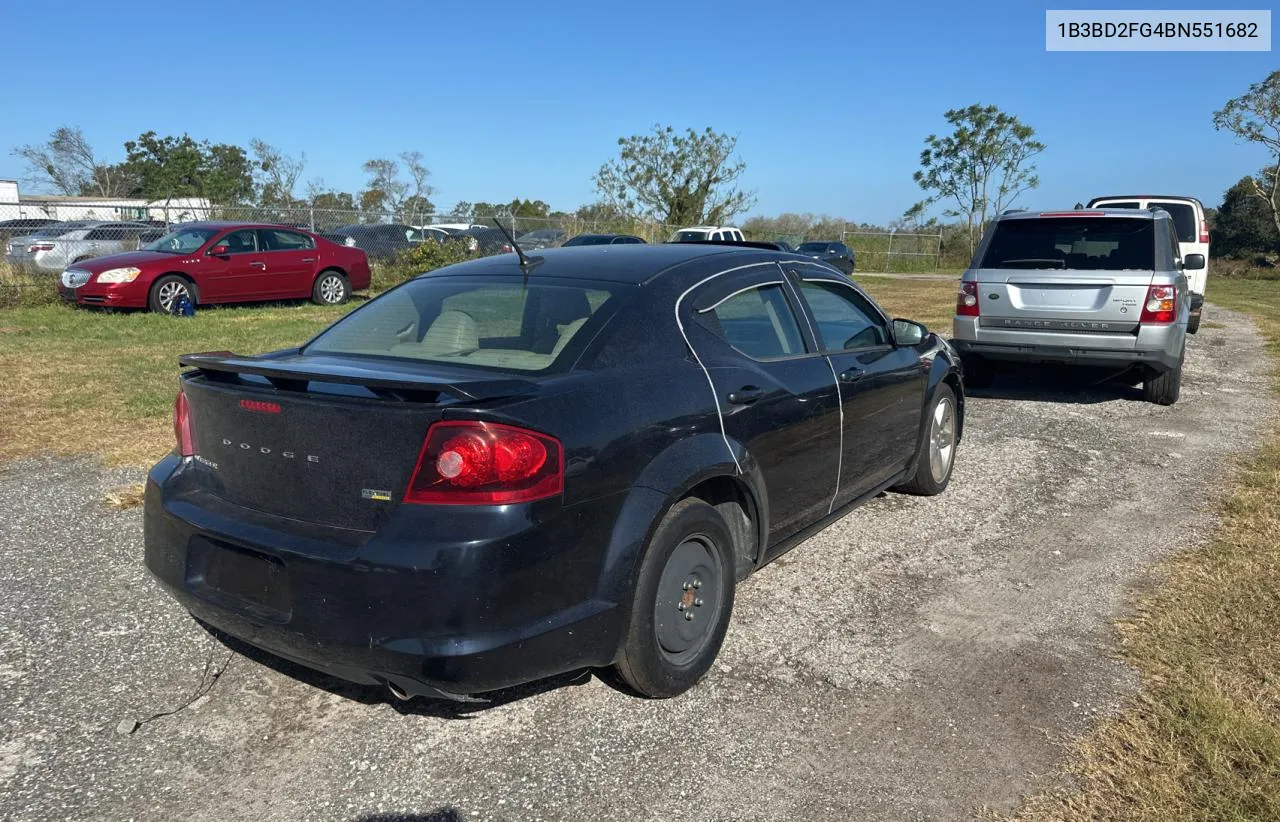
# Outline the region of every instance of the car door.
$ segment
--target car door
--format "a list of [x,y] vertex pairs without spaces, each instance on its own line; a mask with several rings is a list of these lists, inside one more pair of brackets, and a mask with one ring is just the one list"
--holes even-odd
[[[268,286],[266,280],[267,263],[260,248],[257,229],[247,228],[232,231],[215,241],[209,253],[213,265],[209,266],[205,279],[212,284],[212,292],[206,284],[204,297],[221,301],[237,301],[262,299]],[[222,248],[224,253],[214,254],[213,248]]]
[[832,370],[799,321],[793,293],[777,265],[770,264],[714,277],[692,294],[683,321],[692,334],[690,342],[713,384],[726,436],[744,445],[763,475],[769,511],[769,547],[829,514],[838,485],[840,425],[838,395]]
[[877,489],[902,471],[913,458],[917,447],[926,389],[927,369],[916,348],[894,345],[890,320],[850,282],[819,271],[816,266],[792,265],[789,270],[802,297],[805,314],[836,375],[843,413],[842,466],[836,505],[844,504]]
[[282,229],[258,229],[261,258],[267,265],[262,275],[264,286],[261,296],[269,298],[297,298],[310,296],[318,259],[312,238],[299,232]]

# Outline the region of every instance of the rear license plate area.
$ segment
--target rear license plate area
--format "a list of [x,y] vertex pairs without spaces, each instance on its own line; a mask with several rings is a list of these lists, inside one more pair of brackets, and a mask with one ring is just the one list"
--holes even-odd
[[209,601],[273,622],[287,622],[291,614],[291,600],[286,569],[281,560],[225,542],[194,535],[188,545],[185,582],[188,590]]

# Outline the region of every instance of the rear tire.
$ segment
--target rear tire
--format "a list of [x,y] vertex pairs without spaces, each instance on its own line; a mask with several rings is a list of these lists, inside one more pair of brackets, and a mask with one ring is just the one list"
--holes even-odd
[[711,667],[721,647],[730,620],[735,592],[734,542],[725,521],[715,508],[700,499],[688,498],[677,502],[665,515],[650,540],[637,577],[629,629],[621,655],[615,667],[620,678],[639,694],[652,698],[669,698],[684,692],[697,683]]
[[314,281],[311,300],[316,304],[329,306],[343,304],[351,296],[351,290],[348,280],[340,272],[330,269],[322,272]]
[[944,383],[938,387],[925,420],[926,429],[923,445],[918,456],[914,475],[907,481],[895,487],[894,490],[915,495],[932,496],[942,493],[948,485],[952,472],[958,442],[959,418],[955,394],[952,388]]
[[196,286],[184,278],[176,275],[166,275],[157,279],[152,285],[148,301],[148,308],[155,313],[172,313],[174,303],[178,300],[182,293],[186,294],[193,306],[198,303]]
[[1203,310],[1203,308],[1194,312],[1192,312],[1189,318],[1187,329],[1187,333],[1192,335],[1196,334],[1200,326]]
[[1182,353],[1175,367],[1156,376],[1148,376],[1143,382],[1143,397],[1146,402],[1167,406],[1175,404],[1179,398],[1183,364],[1185,360],[1185,342]]
[[987,361],[979,357],[971,356],[962,358],[962,363],[965,387],[981,389],[990,388],[994,383],[995,371]]

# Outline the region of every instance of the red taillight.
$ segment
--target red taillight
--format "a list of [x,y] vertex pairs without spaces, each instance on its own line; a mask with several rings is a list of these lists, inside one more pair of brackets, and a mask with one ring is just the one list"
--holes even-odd
[[29,246],[28,253],[32,253],[46,251],[51,251],[56,247],[52,244],[48,243],[42,243]]
[[263,413],[281,413],[281,407],[278,403],[265,401],[243,399],[239,401],[240,407],[246,410]]
[[977,282],[962,282],[957,297],[956,314],[960,316],[980,316]]
[[1176,299],[1176,287],[1169,285],[1151,285],[1148,290],[1148,294],[1142,310],[1140,319],[1140,323],[1168,324],[1174,322],[1177,316]]
[[178,449],[181,456],[190,457],[194,455],[194,448],[191,430],[189,408],[187,399],[184,392],[179,391],[175,399],[173,415],[174,431]]
[[502,253],[513,253],[514,249],[512,245],[508,244],[503,244],[502,249]]
[[1210,241],[1209,232],[1207,226],[1207,220],[1203,219],[1200,221],[1199,242],[1207,245]]
[[463,421],[435,422],[429,429],[404,499],[406,503],[467,504],[505,504],[532,501],[561,494],[563,490],[563,466],[562,445],[555,438],[516,427],[494,423]]

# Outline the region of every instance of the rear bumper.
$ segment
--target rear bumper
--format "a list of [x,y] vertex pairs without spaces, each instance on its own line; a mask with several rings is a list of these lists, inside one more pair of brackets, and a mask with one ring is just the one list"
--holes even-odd
[[[590,555],[604,552],[578,542],[564,543],[563,522],[592,519],[567,513],[554,523],[539,522],[520,506],[494,506],[496,521],[489,537],[471,531],[464,516],[433,506],[401,506],[375,534],[304,524],[236,506],[185,485],[181,459],[171,455],[153,469],[147,484],[144,526],[146,565],[165,589],[198,619],[267,652],[353,682],[393,686],[400,693],[446,698],[486,692],[581,668],[611,664],[625,628],[622,607],[599,598],[600,562],[591,567]],[[453,539],[424,536],[459,531]]]
[[1059,363],[1070,365],[1092,365],[1116,367],[1141,366],[1158,373],[1176,368],[1181,358],[1186,324],[1174,324],[1166,326],[1142,326],[1136,336],[1061,332],[1017,331],[983,328],[978,318],[957,316],[954,320],[952,344],[962,356],[977,356],[994,361]]

